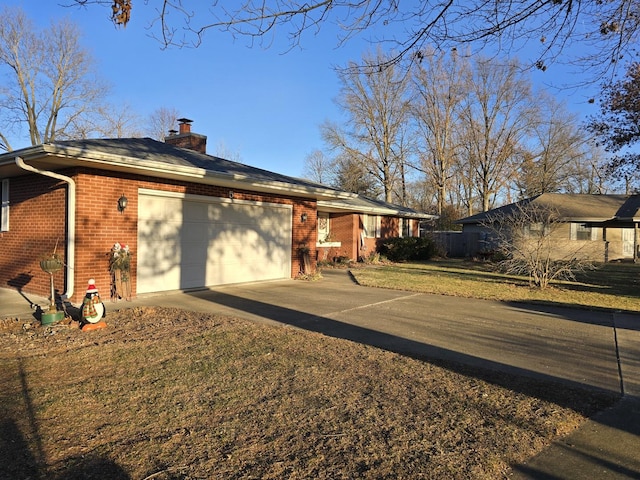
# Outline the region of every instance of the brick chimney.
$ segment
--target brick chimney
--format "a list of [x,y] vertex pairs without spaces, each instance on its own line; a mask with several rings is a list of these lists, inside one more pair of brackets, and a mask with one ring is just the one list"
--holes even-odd
[[179,125],[179,132],[172,130],[169,131],[169,135],[165,137],[165,143],[167,143],[178,147],[190,149],[202,153],[206,153],[206,144],[207,136],[191,132],[191,126],[192,120],[185,118],[178,119]]

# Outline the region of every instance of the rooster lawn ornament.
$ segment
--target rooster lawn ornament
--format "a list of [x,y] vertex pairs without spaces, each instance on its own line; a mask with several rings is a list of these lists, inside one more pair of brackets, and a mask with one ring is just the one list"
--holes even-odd
[[106,315],[106,310],[104,304],[100,298],[94,279],[89,279],[85,297],[83,300],[82,310],[81,312],[83,325],[82,330],[85,331],[98,329],[106,327],[106,323],[102,320]]

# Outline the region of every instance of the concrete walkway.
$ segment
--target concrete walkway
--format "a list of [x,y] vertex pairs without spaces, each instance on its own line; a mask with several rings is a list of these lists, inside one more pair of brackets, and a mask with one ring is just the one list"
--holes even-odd
[[[285,281],[227,286],[205,291],[142,296],[131,302],[106,303],[107,311],[135,306],[163,306],[237,316],[253,321],[289,325],[363,343],[419,358],[438,359],[559,382],[570,385],[600,389],[625,395],[615,407],[596,416],[571,435],[562,439],[526,464],[514,467],[511,479],[619,479],[640,478],[640,316],[505,303],[362,287],[353,282],[345,270],[323,271],[324,278],[318,282]],[[21,296],[16,292],[0,289],[0,318],[32,315],[28,302],[39,303],[44,299]]]

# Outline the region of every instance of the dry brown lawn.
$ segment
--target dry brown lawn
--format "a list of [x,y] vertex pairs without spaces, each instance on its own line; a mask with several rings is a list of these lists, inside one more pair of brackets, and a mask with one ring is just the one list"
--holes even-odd
[[108,328],[87,333],[67,326],[25,328],[22,321],[6,320],[0,330],[0,479],[205,479],[369,479],[495,479],[508,477],[509,465],[529,459],[556,438],[577,428],[587,417],[615,401],[612,396],[493,373],[433,364],[363,345],[289,327],[258,325],[237,319],[161,308],[135,308],[108,313]]

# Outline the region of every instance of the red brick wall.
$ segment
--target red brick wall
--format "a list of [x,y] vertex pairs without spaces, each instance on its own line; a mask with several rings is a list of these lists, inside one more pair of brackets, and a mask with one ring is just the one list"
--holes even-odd
[[399,219],[395,217],[383,216],[381,219],[381,228],[380,237],[383,239],[390,238],[394,238],[399,236]]
[[190,149],[196,151],[200,153],[206,153],[206,148],[207,138],[206,136],[193,133],[184,133],[186,134],[172,135],[174,136],[165,137],[165,143],[167,143],[178,147]]
[[[367,256],[374,252],[378,251],[381,243],[384,239],[398,237],[399,233],[399,219],[396,217],[382,216],[380,220],[380,230],[379,237],[375,238],[364,238],[364,249],[360,244],[360,235],[363,230],[360,215],[350,213],[340,214],[332,213],[330,216],[330,236],[333,241],[338,241],[343,244],[339,247],[322,247],[322,243],[318,248],[318,260],[325,260],[332,261],[334,257],[345,256],[353,260],[357,260]],[[412,221],[412,231],[413,235],[418,236],[418,222]]]
[[[88,279],[93,277],[103,300],[110,297],[109,253],[114,243],[128,244],[133,253],[131,277],[132,293],[135,297],[136,273],[138,189],[143,188],[228,198],[230,188],[175,181],[159,181],[152,177],[130,175],[114,178],[101,171],[86,169],[74,169],[62,173],[75,179],[77,188],[75,290],[71,302],[80,303],[85,293]],[[7,288],[6,282],[12,279],[32,277],[28,282],[24,282],[24,291],[46,295],[48,291],[48,276],[41,271],[36,259],[28,260],[54,247],[55,239],[60,237],[60,244],[65,245],[65,184],[39,175],[30,175],[10,179],[10,231],[0,235],[0,283]],[[311,259],[316,259],[315,245],[317,238],[315,200],[284,197],[233,189],[235,199],[292,205],[293,229],[291,260],[291,276],[296,276],[302,269],[298,247],[302,244],[309,246]],[[123,193],[128,199],[128,206],[122,214],[117,207],[117,200]],[[56,274],[56,288],[63,290],[63,273]],[[31,195],[42,190],[48,192],[40,196]],[[303,213],[307,214],[307,222],[300,221]]]
[[[109,253],[115,242],[128,245],[135,254],[131,263],[131,288],[135,296],[136,272],[135,252],[137,252],[137,184],[129,178],[113,178],[99,172],[80,170],[74,175],[76,182],[77,205],[76,228],[76,262],[75,269],[76,291],[73,300],[80,302],[85,293],[88,279],[93,278],[103,301],[110,298],[111,279],[109,269]],[[128,198],[128,207],[122,212],[118,211],[117,202],[122,194]]]
[[335,242],[341,242],[341,247],[324,247],[320,243],[317,256],[318,260],[324,260],[333,261],[334,257],[346,257],[352,260],[357,260],[359,257],[359,240],[360,224],[359,215],[350,213],[331,213],[329,219],[330,225],[329,229],[331,240]]
[[[292,276],[294,277],[303,271],[301,248],[308,248],[310,260],[316,258],[317,225],[316,200],[308,200],[292,199],[293,211],[293,227],[292,250]],[[302,223],[302,215],[306,213],[306,220]],[[311,268],[315,271],[315,261]]]
[[331,217],[330,226],[330,231],[333,238],[342,242],[339,256],[346,256],[354,261],[358,259],[358,242],[360,227],[359,215],[355,214],[337,214]]
[[413,220],[412,218],[411,223],[412,237],[419,237],[420,233],[419,226],[419,221],[417,220]]
[[[39,263],[42,256],[52,252],[58,240],[57,253],[65,260],[66,228],[66,183],[42,176],[29,175],[10,179],[9,185],[10,221],[10,231],[0,233],[0,287],[18,289],[27,294],[32,293],[50,297],[50,276],[40,268]],[[54,286],[61,294],[65,290],[64,271],[54,274]],[[36,197],[35,192],[44,192]]]

